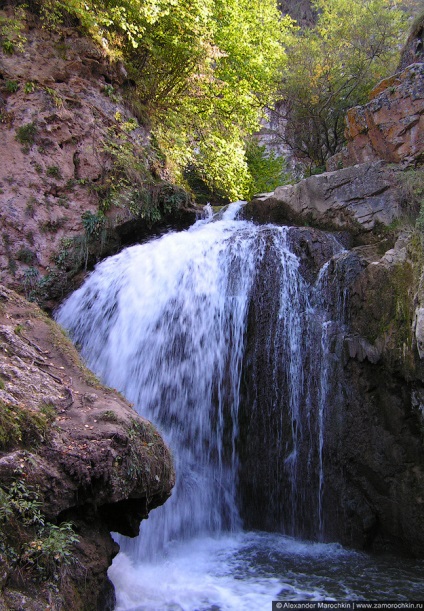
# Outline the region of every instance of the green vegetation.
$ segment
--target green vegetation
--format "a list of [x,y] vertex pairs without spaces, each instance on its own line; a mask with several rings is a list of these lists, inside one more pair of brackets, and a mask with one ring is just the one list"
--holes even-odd
[[318,13],[317,23],[313,28],[305,30],[292,30],[287,33],[285,40],[288,58],[281,87],[281,95],[285,102],[285,117],[288,121],[285,141],[311,168],[325,165],[325,159],[339,151],[344,142],[345,114],[350,107],[367,102],[369,92],[381,79],[394,73],[399,57],[400,42],[404,40],[407,23],[406,14],[400,10],[395,0],[314,0],[313,5]]
[[400,174],[400,194],[403,206],[409,216],[416,219],[416,227],[420,232],[424,232],[424,167],[418,167],[409,169]]
[[62,178],[62,176],[60,168],[57,166],[48,166],[46,170],[46,175],[53,178],[58,179]]
[[105,410],[107,411],[101,413],[98,417],[99,420],[106,422],[114,423],[118,422],[118,417],[116,413],[112,410]]
[[8,571],[36,581],[58,581],[66,566],[73,562],[73,547],[79,541],[73,529],[73,523],[67,522],[56,525],[48,522],[41,511],[41,503],[38,492],[21,479],[17,479],[7,488],[4,484],[0,489],[0,556],[5,563]]
[[33,264],[37,259],[36,254],[28,248],[27,247],[23,247],[21,248],[20,248],[16,255],[16,258],[20,261],[29,265]]
[[26,40],[23,34],[25,18],[25,11],[23,6],[16,8],[14,17],[8,17],[0,15],[0,37],[2,49],[5,54],[12,55],[17,51],[21,51]]
[[35,137],[37,133],[37,127],[35,123],[31,122],[32,123],[25,124],[17,128],[16,133],[16,139],[18,142],[26,147],[31,147],[34,143]]
[[25,83],[24,88],[24,92],[25,94],[29,94],[34,92],[36,88],[36,84],[34,82],[30,81],[29,81]]
[[[71,19],[77,19],[83,29],[99,42],[106,41],[111,60],[124,59],[128,75],[125,97],[127,105],[135,114],[140,124],[150,126],[159,148],[166,154],[167,171],[183,186],[186,167],[192,167],[213,192],[223,193],[230,199],[246,196],[252,189],[253,180],[246,157],[246,138],[259,129],[266,107],[273,106],[285,59],[282,43],[286,33],[293,25],[289,17],[282,18],[274,0],[194,0],[189,3],[185,0],[176,0],[171,4],[166,0],[128,0],[99,2],[95,0],[39,0],[32,3],[31,10],[37,11],[48,27],[57,27]],[[147,219],[154,220],[154,188],[135,195],[126,189],[124,195]],[[137,128],[137,123],[118,117],[121,131],[129,133]],[[117,99],[112,85],[106,85],[103,92],[112,99]]]
[[84,229],[88,238],[99,237],[106,223],[106,219],[103,212],[99,211],[98,213],[94,214],[89,211],[85,211],[82,216],[82,221]]
[[[323,167],[327,158],[339,150],[343,144],[344,118],[347,109],[366,100],[370,90],[379,80],[392,72],[399,55],[399,48],[406,26],[406,13],[399,10],[396,0],[313,0],[313,8],[318,17],[314,28],[300,30],[289,17],[282,17],[274,0],[176,0],[170,4],[168,0],[105,0],[35,0],[31,6],[48,28],[59,28],[61,24],[76,23],[107,51],[111,61],[123,59],[128,75],[122,99],[137,119],[126,118],[120,109],[115,115],[116,125],[104,146],[114,161],[113,171],[98,188],[104,212],[111,203],[129,208],[134,214],[151,222],[162,217],[155,198],[156,188],[152,179],[146,153],[136,150],[135,140],[126,140],[140,125],[150,128],[159,163],[176,182],[185,187],[201,184],[214,200],[245,198],[288,181],[283,160],[252,144],[251,135],[258,131],[266,111],[282,98],[288,124],[283,137],[298,157],[302,158],[311,172]],[[14,47],[22,43],[25,3],[18,1],[14,19],[0,24],[3,42],[10,41]],[[122,96],[107,83],[102,91],[116,103]],[[55,90],[43,87],[58,107],[64,103]],[[36,134],[22,132],[18,137],[28,148]],[[35,87],[35,83],[26,83],[24,90]]]
[[11,80],[7,80],[5,84],[6,91],[9,93],[14,93],[18,91],[19,87],[19,85],[17,81]]
[[50,430],[52,419],[52,414],[47,414],[40,410],[33,410],[20,405],[12,405],[4,401],[0,401],[0,451],[11,450],[9,449],[21,446],[26,448],[35,446],[44,441]]
[[260,146],[254,138],[247,142],[246,151],[246,159],[251,178],[251,182],[247,198],[251,198],[254,195],[259,193],[273,191],[277,186],[286,184],[291,181],[291,176],[287,169],[285,159],[272,152],[266,153],[266,146]]

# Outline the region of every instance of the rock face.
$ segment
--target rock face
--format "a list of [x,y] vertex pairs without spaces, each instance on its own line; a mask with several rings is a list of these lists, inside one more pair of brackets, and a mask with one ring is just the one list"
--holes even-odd
[[388,225],[401,216],[402,211],[394,187],[396,183],[396,172],[380,162],[363,164],[352,167],[307,178],[294,185],[278,187],[274,192],[257,196],[245,207],[244,216],[260,222],[273,222],[298,225],[311,224],[318,227],[336,230],[347,230],[355,234],[372,230],[380,224]]
[[[378,550],[395,550],[418,556],[424,556],[424,363],[422,359],[422,291],[418,284],[423,272],[422,237],[413,232],[401,235],[394,248],[381,255],[375,246],[363,246],[331,256],[331,236],[313,229],[292,227],[288,234],[294,250],[301,259],[302,276],[311,284],[321,278],[319,306],[327,309],[326,324],[312,318],[301,334],[304,345],[300,383],[291,388],[284,366],[285,342],[281,343],[281,354],[269,354],[279,349],[276,319],[280,310],[278,267],[268,263],[258,278],[249,312],[248,341],[242,387],[243,400],[240,410],[240,491],[243,518],[249,527],[283,531],[293,535],[332,541],[336,540],[353,547]],[[298,413],[290,415],[290,398],[295,392],[302,393]],[[327,347],[327,375],[317,368],[324,343]],[[319,273],[325,263],[327,267],[327,281],[323,282]],[[299,301],[299,325],[306,307]],[[290,379],[299,374],[290,365]],[[323,387],[325,391],[325,403],[321,402]],[[271,252],[263,259],[269,263]]]
[[[0,48],[0,148],[2,162],[0,166],[0,223],[2,230],[0,242],[0,279],[4,284],[41,302],[47,299],[59,300],[73,287],[70,283],[77,272],[98,259],[116,251],[121,244],[139,240],[166,223],[190,224],[196,216],[186,193],[167,183],[167,171],[150,146],[148,129],[140,125],[125,103],[119,89],[127,77],[123,64],[109,61],[106,51],[72,28],[64,28],[55,33],[42,27],[35,17],[28,12],[22,26],[23,46],[10,55]],[[129,206],[121,201],[119,192],[111,188],[122,180],[124,171],[133,166],[133,178],[144,176],[145,182],[137,187],[145,194],[145,201]],[[150,216],[153,205],[162,217],[162,225]]]
[[[163,503],[169,496],[175,479],[170,453],[157,432],[149,422],[141,418],[117,392],[103,387],[81,363],[75,349],[56,324],[32,304],[5,288],[0,289],[0,400],[2,412],[25,416],[28,423],[18,437],[4,438],[5,420],[1,419],[0,480],[4,491],[18,478],[24,480],[26,486],[37,488],[44,517],[55,523],[71,520],[75,525],[79,541],[74,550],[74,562],[68,567],[59,593],[48,592],[59,609],[112,609],[113,589],[106,576],[106,571],[118,549],[110,535],[110,530],[131,536],[137,535],[140,521],[155,507]],[[2,568],[6,575],[0,599],[7,609],[21,609],[17,601],[25,599],[25,609],[38,609],[43,600],[42,587],[33,585],[31,571],[22,584],[17,580],[13,567],[6,563]],[[44,423],[45,414],[50,417],[40,433],[34,423]]]
[[[399,73],[377,85],[368,104],[350,110],[347,119],[347,147],[327,163],[328,172],[256,197],[245,208],[245,216],[261,223],[273,222],[291,225],[304,225],[347,232],[344,245],[352,250],[328,260],[328,238],[315,229],[307,236],[297,235],[296,254],[301,257],[302,274],[311,283],[325,262],[332,281],[322,286],[324,303],[343,304],[336,326],[327,340],[333,367],[324,408],[313,394],[323,381],[318,371],[311,382],[312,409],[306,406],[303,426],[275,408],[267,389],[272,387],[265,347],[247,349],[254,372],[251,379],[244,375],[245,415],[241,427],[250,444],[268,458],[256,466],[249,455],[242,454],[241,495],[247,507],[245,518],[250,527],[276,529],[288,524],[290,533],[336,541],[361,548],[392,549],[423,557],[424,553],[424,256],[423,233],[411,225],[419,210],[414,209],[414,193],[422,193],[421,182],[424,145],[424,65],[422,61],[422,18],[404,51]],[[268,288],[276,284],[271,276],[260,286],[259,306],[251,308],[250,322],[252,338],[257,327],[264,338],[276,335],[260,305],[269,303]],[[287,484],[288,467],[296,454],[286,439],[300,434],[310,446],[295,486]],[[395,247],[386,240],[390,224],[410,228],[398,231]],[[260,488],[259,502],[252,502],[251,480]],[[278,430],[279,444],[268,444],[270,432]],[[290,495],[299,486],[295,510],[290,507]],[[314,356],[305,360],[305,377],[313,366]],[[321,439],[322,452],[317,449],[317,438]],[[302,490],[300,482],[312,482]],[[319,486],[322,490],[317,510],[317,502]],[[413,166],[408,175],[401,170]],[[412,186],[404,192],[408,178]]]
[[372,99],[368,104],[350,109],[347,114],[345,135],[347,140],[346,148],[327,162],[327,170],[333,170],[361,163],[384,160],[390,163],[401,163],[409,164],[423,161],[424,141],[424,64],[418,63],[409,66],[402,72],[380,83],[371,94]]
[[422,493],[424,482],[424,447],[422,407],[424,368],[416,343],[414,318],[418,279],[422,274],[422,246],[416,234],[400,237],[395,247],[376,260],[365,259],[359,248],[351,256],[360,256],[362,268],[349,287],[348,310],[348,329],[344,339],[343,375],[344,387],[337,407],[329,406],[326,464],[328,469],[327,508],[338,502],[341,510],[336,519],[328,524],[330,537],[339,530],[344,530],[346,543],[356,543],[362,539],[363,545],[371,545],[375,548],[384,548],[390,545],[421,557],[424,552],[424,542],[421,536],[424,526],[424,507]]

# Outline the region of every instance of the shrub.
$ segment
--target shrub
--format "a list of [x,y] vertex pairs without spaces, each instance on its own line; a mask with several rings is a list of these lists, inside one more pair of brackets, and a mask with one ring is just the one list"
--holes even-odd
[[0,554],[6,562],[10,570],[15,571],[22,576],[22,571],[32,576],[35,581],[58,580],[61,572],[65,566],[70,564],[73,559],[73,549],[78,540],[71,522],[66,522],[56,525],[47,521],[41,510],[42,505],[37,491],[19,478],[9,487],[0,487],[0,523],[2,527],[0,531]]
[[33,264],[36,260],[36,254],[32,251],[26,247],[21,247],[18,252],[16,256],[18,260],[29,265]]
[[48,166],[46,170],[46,174],[49,178],[50,177],[57,179],[60,179],[62,176],[60,168],[57,166]]
[[21,126],[16,130],[16,139],[20,144],[28,146],[33,146],[37,132],[37,128],[36,123],[32,122]]
[[7,80],[5,84],[6,91],[9,93],[14,93],[19,90],[19,85],[17,81],[9,80]]

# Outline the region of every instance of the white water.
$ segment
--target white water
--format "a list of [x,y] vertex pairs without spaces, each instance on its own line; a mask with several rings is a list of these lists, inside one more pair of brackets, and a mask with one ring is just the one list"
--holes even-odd
[[[119,611],[219,611],[229,611],[270,609],[271,599],[314,599],[362,596],[366,581],[349,587],[349,570],[341,590],[337,580],[323,576],[342,560],[349,566],[362,556],[346,552],[338,546],[300,543],[279,535],[243,533],[238,504],[239,457],[237,451],[241,389],[246,346],[246,327],[251,297],[267,256],[276,261],[277,317],[273,333],[254,339],[274,361],[267,364],[272,382],[270,411],[287,410],[289,427],[283,426],[283,416],[268,441],[284,451],[280,475],[290,495],[276,494],[273,503],[282,505],[284,532],[297,535],[307,514],[316,536],[322,535],[325,521],[322,510],[325,481],[323,450],[325,442],[325,410],[333,366],[329,343],[337,322],[331,319],[330,310],[317,295],[318,288],[325,283],[325,270],[320,274],[315,287],[307,285],[299,271],[300,262],[288,245],[288,228],[255,225],[234,219],[241,204],[234,204],[218,219],[205,218],[188,231],[169,234],[143,245],[134,246],[98,265],[85,284],[62,305],[56,318],[71,334],[89,365],[105,383],[120,390],[141,413],[157,425],[173,451],[178,479],[170,501],[152,512],[136,540],[119,539],[123,552],[116,558],[109,574],[117,589]],[[334,255],[342,249],[334,242]],[[304,361],[311,363],[305,374]],[[256,303],[263,295],[255,293]]]
[[239,533],[218,538],[201,538],[175,543],[169,547],[167,555],[154,562],[135,562],[122,553],[117,556],[109,572],[117,593],[117,611],[270,611],[272,600],[290,601],[355,600],[423,600],[424,586],[422,578],[424,563],[389,557],[372,558],[365,554],[346,550],[337,544],[307,543],[276,534],[260,533]]

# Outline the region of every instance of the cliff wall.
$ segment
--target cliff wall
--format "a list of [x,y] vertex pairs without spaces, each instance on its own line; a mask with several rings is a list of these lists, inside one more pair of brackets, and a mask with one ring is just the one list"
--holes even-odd
[[[1,529],[0,546],[1,578],[0,609],[40,609],[50,604],[52,609],[112,609],[114,597],[106,572],[118,548],[110,536],[110,530],[134,537],[138,534],[140,520],[146,517],[150,510],[163,503],[170,494],[175,477],[170,453],[152,424],[139,416],[117,391],[103,387],[91,372],[83,366],[75,349],[62,330],[36,306],[8,289],[0,287],[0,515]],[[74,544],[68,538],[47,544],[52,530],[63,523],[70,524],[77,540]],[[37,510],[43,523],[42,529],[37,521]],[[33,554],[40,545],[40,557]],[[48,567],[43,564],[46,558],[51,559]]]
[[[162,158],[151,142],[148,128],[132,112],[135,108],[122,93],[131,88],[122,62],[111,60],[106,49],[81,34],[78,28],[45,29],[36,16],[28,12],[19,21],[21,43],[10,54],[0,45],[0,148],[2,162],[0,166],[0,280],[6,285],[50,307],[80,282],[78,274],[101,258],[118,250],[123,244],[139,240],[173,223],[184,226],[194,221],[195,210],[187,193],[168,182],[169,175]],[[16,18],[11,10],[0,12],[5,19]]]
[[[324,514],[324,537],[358,547],[378,549],[396,549],[419,556],[424,555],[424,506],[422,494],[424,482],[424,338],[423,280],[424,276],[424,243],[422,213],[424,190],[423,152],[424,148],[424,75],[421,50],[423,29],[418,28],[405,49],[400,72],[377,86],[369,104],[350,110],[347,117],[347,147],[328,161],[328,172],[302,180],[298,184],[280,187],[271,193],[258,195],[245,208],[246,217],[256,221],[309,226],[335,231],[347,249],[340,261],[333,261],[333,281],[328,290],[336,290],[333,303],[345,303],[343,336],[333,337],[333,350],[338,369],[326,408],[322,461],[325,477],[322,505]],[[314,252],[325,239],[315,236],[314,243],[308,244],[302,265],[314,269]],[[264,433],[252,414],[254,424],[249,434],[261,439]],[[263,473],[258,479],[273,490],[279,485]],[[270,515],[264,507],[263,523],[270,528]],[[263,425],[272,429],[278,422],[268,422]],[[405,66],[406,57],[417,63]],[[249,397],[253,391],[247,386],[246,392]]]

